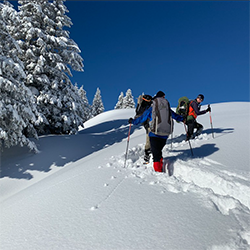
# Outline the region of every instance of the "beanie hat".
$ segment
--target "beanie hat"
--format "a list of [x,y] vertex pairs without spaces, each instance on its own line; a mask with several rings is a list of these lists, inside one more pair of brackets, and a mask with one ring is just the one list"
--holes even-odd
[[202,94],[200,94],[196,97],[202,100],[203,102],[204,99],[204,95]]
[[147,102],[151,102],[152,98],[152,96],[148,95],[143,95],[142,99]]
[[165,95],[165,93],[161,91],[157,91],[159,92],[156,94],[156,97],[164,97]]

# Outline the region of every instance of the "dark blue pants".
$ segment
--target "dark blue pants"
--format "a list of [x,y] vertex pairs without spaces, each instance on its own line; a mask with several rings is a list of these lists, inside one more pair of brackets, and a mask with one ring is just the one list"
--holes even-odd
[[166,140],[168,139],[165,139],[157,137],[150,137],[151,153],[152,151],[153,158],[153,162],[160,162],[160,161],[162,157],[162,150],[166,143]]

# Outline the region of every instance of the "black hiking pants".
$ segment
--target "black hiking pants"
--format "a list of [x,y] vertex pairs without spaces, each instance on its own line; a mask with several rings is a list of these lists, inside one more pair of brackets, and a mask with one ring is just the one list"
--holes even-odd
[[197,135],[198,135],[202,132],[203,128],[204,127],[200,124],[194,119],[190,120],[189,119],[186,123],[187,127],[188,125],[187,139],[194,138],[194,129],[197,129],[196,133],[197,132],[198,132]]
[[166,139],[155,137],[150,137],[151,153],[152,151],[153,158],[153,162],[160,162],[160,161],[162,157],[162,150],[166,143]]

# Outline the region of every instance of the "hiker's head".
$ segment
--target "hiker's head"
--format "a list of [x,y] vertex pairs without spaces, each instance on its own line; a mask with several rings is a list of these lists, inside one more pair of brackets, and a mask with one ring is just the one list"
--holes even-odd
[[161,91],[158,91],[156,95],[156,97],[165,97],[165,93]]
[[142,98],[144,101],[150,103],[152,99],[152,96],[148,95],[143,95]]
[[204,95],[203,94],[199,94],[196,99],[198,102],[199,103],[201,103],[204,99]]

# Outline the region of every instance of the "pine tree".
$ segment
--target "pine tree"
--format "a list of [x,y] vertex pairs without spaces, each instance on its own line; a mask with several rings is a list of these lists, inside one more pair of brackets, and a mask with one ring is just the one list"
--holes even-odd
[[19,23],[19,19],[18,12],[14,9],[13,5],[6,1],[4,1],[4,4],[1,4],[1,14],[9,34],[13,36],[12,34],[15,34],[18,30]]
[[0,147],[22,146],[26,145],[32,150],[37,151],[36,145],[28,138],[31,137],[38,138],[34,125],[39,123],[38,117],[39,115],[34,104],[33,96],[30,90],[25,86],[24,81],[26,77],[25,73],[23,69],[24,67],[21,61],[19,60],[18,55],[21,51],[18,45],[8,31],[7,25],[17,20],[17,14],[10,4],[0,4],[0,97],[1,95],[0,104]]
[[63,0],[56,0],[52,1],[46,0],[19,0],[19,8],[20,24],[17,32],[13,35],[18,41],[23,52],[21,59],[24,63],[26,75],[27,75],[25,84],[31,89],[34,95],[39,112],[45,116],[44,123],[37,127],[39,134],[52,133],[75,133],[78,129],[79,125],[83,124],[85,117],[80,98],[69,78],[71,75],[70,66],[73,70],[82,71],[83,69],[82,59],[79,54],[80,50],[75,42],[69,38],[69,32],[63,29],[66,27],[70,27],[72,24],[69,17],[66,16],[67,10]]
[[123,107],[124,109],[135,108],[135,105],[134,98],[133,98],[131,89],[128,89],[125,96],[123,100]]
[[89,120],[91,117],[92,119],[91,106],[88,101],[87,97],[86,92],[83,88],[83,86],[81,86],[79,90],[78,88],[78,93],[81,99],[82,99],[83,105],[83,109],[86,116],[86,120]]
[[92,113],[93,117],[103,112],[104,110],[104,106],[102,101],[100,89],[98,87],[97,90],[93,100],[92,107],[91,106],[92,110]]
[[123,107],[123,100],[124,96],[123,92],[121,92],[118,98],[118,101],[114,108],[115,109],[122,109]]

